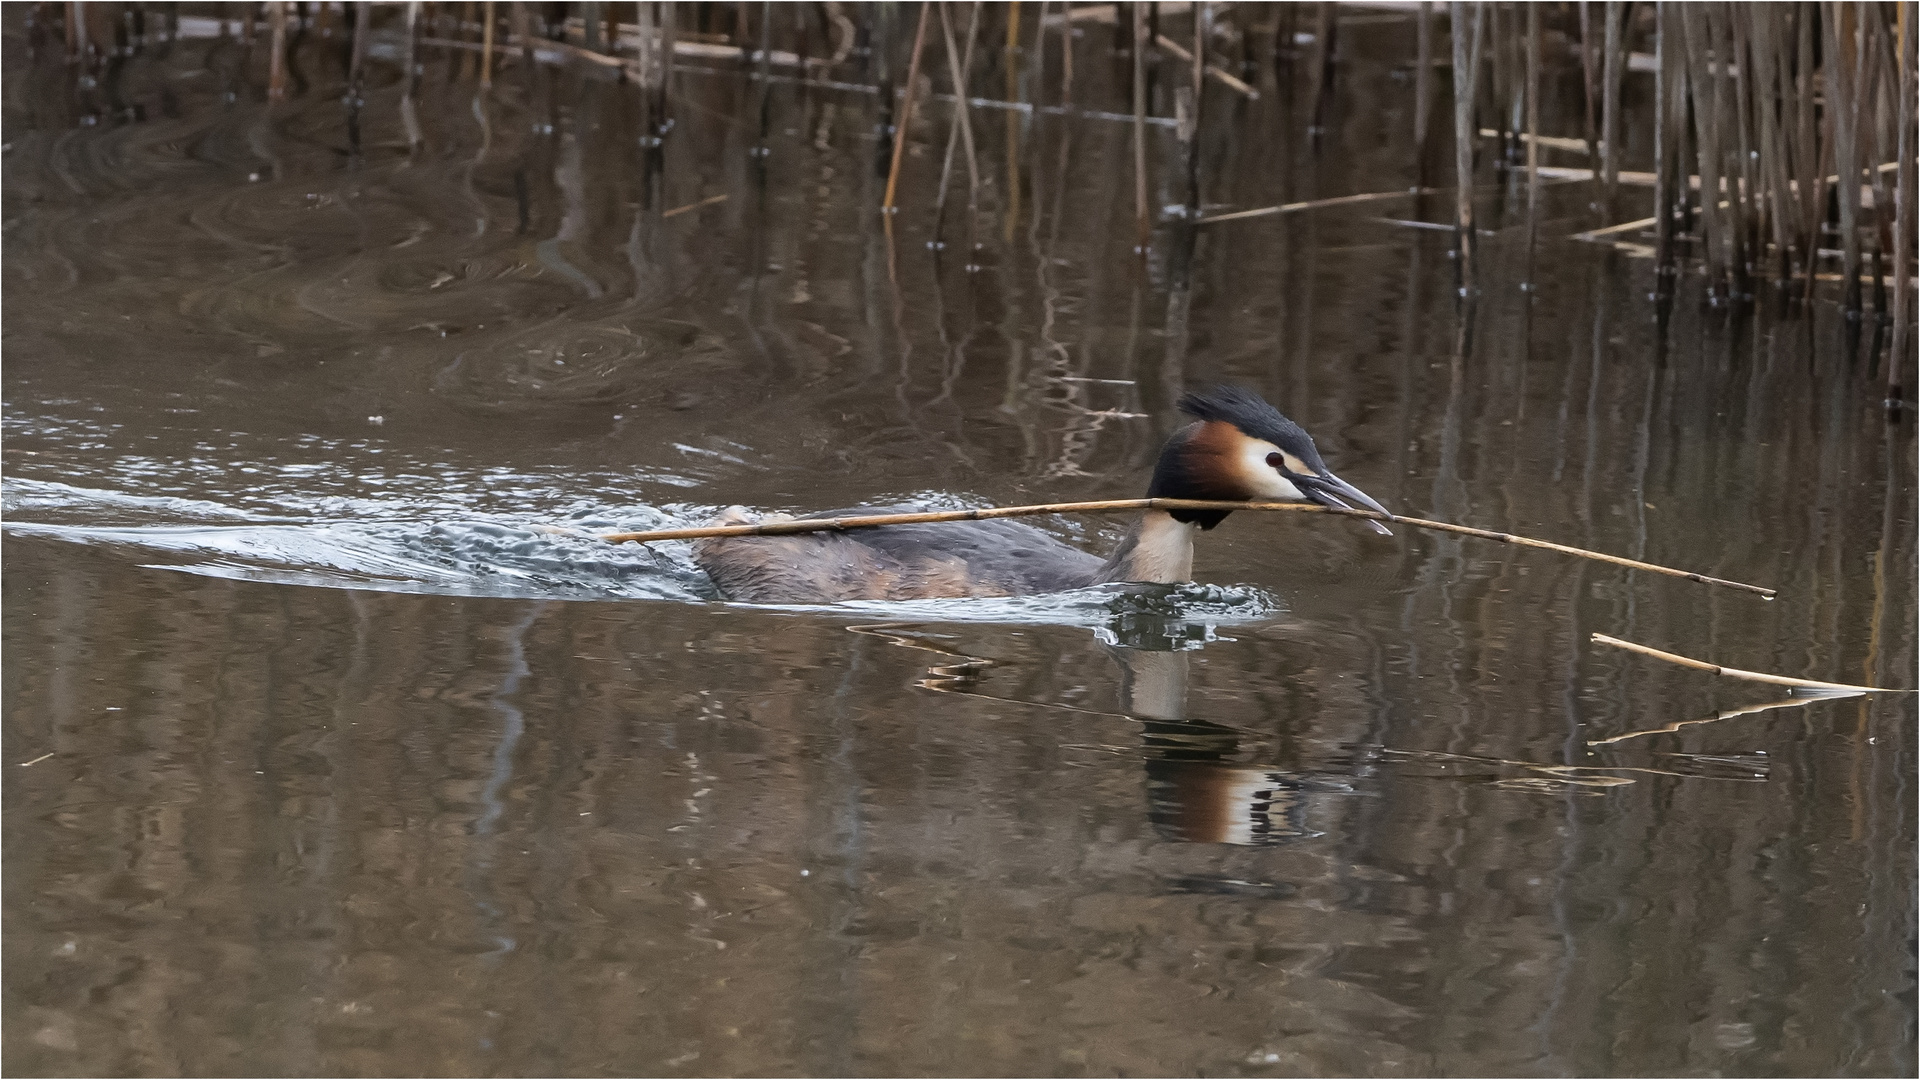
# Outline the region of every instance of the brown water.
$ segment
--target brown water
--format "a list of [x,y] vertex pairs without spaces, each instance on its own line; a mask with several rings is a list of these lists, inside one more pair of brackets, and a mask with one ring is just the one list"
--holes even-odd
[[[508,69],[480,102],[458,55],[423,49],[422,150],[407,152],[391,49],[377,42],[353,150],[338,36],[301,35],[289,101],[266,104],[264,58],[229,40],[154,46],[83,81],[13,5],[5,24],[5,1069],[12,1074],[1911,1074],[1915,1069],[1915,704],[1910,696],[1820,700],[1712,719],[1786,695],[1590,645],[1596,630],[1751,670],[1906,688],[1916,683],[1913,426],[1888,426],[1835,308],[1714,314],[1684,284],[1670,326],[1654,322],[1647,262],[1564,238],[1596,223],[1581,185],[1549,188],[1529,294],[1522,203],[1489,172],[1478,309],[1464,353],[1447,236],[1379,218],[1445,220],[1442,205],[1360,205],[1208,228],[1183,258],[1178,223],[1162,223],[1145,271],[1133,259],[1129,126],[1098,118],[976,112],[985,188],[971,273],[961,196],[942,252],[928,249],[946,105],[914,123],[892,245],[881,226],[872,97],[776,83],[759,158],[760,85],[733,71],[683,75],[659,173],[645,179],[634,88],[573,73]],[[721,604],[681,546],[615,550],[529,531],[538,522],[611,529],[699,519],[724,504],[811,510],[881,499],[1006,502],[1138,495],[1182,387],[1224,378],[1254,384],[1315,435],[1334,469],[1391,507],[1779,587],[1778,601],[1467,539],[1238,514],[1200,544],[1195,588],[805,611]],[[1409,25],[1368,15],[1343,31],[1341,81],[1318,152],[1304,139],[1307,73],[1245,105],[1209,96],[1208,201],[1231,209],[1408,186]],[[1096,27],[1080,40],[1075,100],[1112,108],[1120,69]],[[1169,128],[1155,126],[1155,207],[1183,201]],[[1098,545],[1118,522],[1049,524]]]

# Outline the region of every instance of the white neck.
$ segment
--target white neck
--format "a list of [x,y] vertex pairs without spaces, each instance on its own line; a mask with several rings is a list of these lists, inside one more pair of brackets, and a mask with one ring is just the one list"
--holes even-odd
[[1122,541],[1102,571],[1099,580],[1163,583],[1183,583],[1192,579],[1193,533],[1199,526],[1177,521],[1165,511],[1150,510],[1145,513]]

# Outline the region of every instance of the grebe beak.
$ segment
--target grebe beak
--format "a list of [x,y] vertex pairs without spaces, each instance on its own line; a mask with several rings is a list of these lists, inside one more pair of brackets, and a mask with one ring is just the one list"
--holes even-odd
[[[1313,475],[1297,475],[1292,478],[1295,485],[1312,501],[1328,506],[1351,509],[1358,507],[1376,511],[1392,521],[1394,515],[1375,500],[1357,488],[1329,472]],[[1380,534],[1391,535],[1391,530],[1378,521],[1368,519],[1367,524]]]

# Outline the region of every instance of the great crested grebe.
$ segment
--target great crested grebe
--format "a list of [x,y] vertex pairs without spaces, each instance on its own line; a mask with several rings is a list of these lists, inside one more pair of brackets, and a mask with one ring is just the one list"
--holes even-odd
[[[1191,579],[1193,532],[1213,528],[1230,513],[1224,510],[1145,510],[1107,559],[1076,549],[1035,527],[1009,520],[887,526],[860,530],[757,537],[708,538],[694,542],[694,558],[728,599],[759,603],[805,603],[1031,595],[1112,582],[1182,583]],[[1293,500],[1350,508],[1354,504],[1391,516],[1378,502],[1334,475],[1325,465],[1306,432],[1252,391],[1225,386],[1183,395],[1177,407],[1195,420],[1174,433],[1161,452],[1146,496],[1229,501]],[[714,524],[739,524],[754,520],[738,507],[723,512]]]

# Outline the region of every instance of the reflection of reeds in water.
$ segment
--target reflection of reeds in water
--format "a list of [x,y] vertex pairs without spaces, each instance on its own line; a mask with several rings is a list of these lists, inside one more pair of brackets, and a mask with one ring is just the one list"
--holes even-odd
[[[1496,4],[1448,4],[1449,46],[1436,45],[1435,5],[1421,4],[1409,42],[1416,178],[1424,177],[1436,86],[1450,84],[1454,98],[1454,218],[1463,288],[1473,288],[1476,178],[1490,161],[1518,167],[1522,141],[1530,192],[1542,176],[1591,182],[1594,206],[1615,214],[1649,188],[1653,206],[1627,223],[1580,234],[1655,259],[1661,295],[1670,295],[1684,272],[1701,276],[1709,304],[1745,303],[1769,280],[1784,298],[1810,297],[1826,281],[1856,322],[1871,309],[1873,335],[1890,326],[1894,354],[1906,361],[1912,339],[1915,55],[1911,4],[1608,3],[1517,12]],[[893,5],[823,5],[749,19],[749,6],[660,4],[470,4],[437,8],[420,29],[421,4],[371,8],[350,15],[352,83],[358,87],[371,33],[403,42],[376,55],[405,61],[403,112],[409,140],[418,143],[413,72],[418,48],[460,49],[462,77],[489,83],[497,64],[540,62],[584,66],[631,78],[646,101],[645,142],[655,144],[668,134],[669,75],[676,63],[717,65],[762,83],[760,127],[766,132],[769,83],[793,81],[864,93],[875,104],[887,185],[882,208],[894,206],[907,128],[921,99],[927,31],[939,37],[951,86],[947,161],[932,212],[941,217],[955,150],[967,153],[970,215],[977,212],[983,182],[969,114],[982,106],[1133,121],[1133,200],[1142,249],[1184,250],[1182,226],[1157,241],[1148,195],[1153,174],[1178,178],[1189,221],[1227,177],[1207,175],[1203,145],[1286,138],[1286,132],[1235,120],[1235,110],[1205,107],[1207,93],[1258,100],[1259,92],[1207,55],[1239,53],[1242,75],[1263,77],[1254,58],[1271,58],[1275,87],[1311,95],[1306,128],[1317,135],[1342,102],[1336,5],[1320,5],[1311,20],[1255,4],[969,5],[963,46],[956,17],[942,9],[933,28],[919,11],[911,39],[896,33]],[[181,31],[180,15],[148,21],[141,5],[92,4],[43,11],[37,18],[62,17],[68,53],[95,65]],[[328,12],[274,2],[192,20],[252,38],[253,19],[265,12],[268,98],[286,97],[293,40]],[[1072,55],[1103,47],[1122,59],[1119,100],[1074,102]],[[975,46],[1008,72],[1006,101],[967,98]],[[1053,36],[1062,61],[1044,80],[1011,77],[1047,49]],[[1584,145],[1585,169],[1540,163],[1544,150],[1574,154]],[[1536,131],[1540,115],[1583,126],[1555,137]],[[1582,101],[1539,101],[1537,90],[1569,86]],[[1310,44],[1307,80],[1285,69]],[[1903,396],[1906,364],[1891,365],[1894,396]],[[1175,140],[1149,138],[1148,124],[1173,127]],[[1486,138],[1499,140],[1498,154],[1477,153]],[[905,85],[895,85],[899,60],[907,59]],[[1446,82],[1432,78],[1435,65],[1452,69]],[[1542,215],[1529,213],[1528,245]]]

